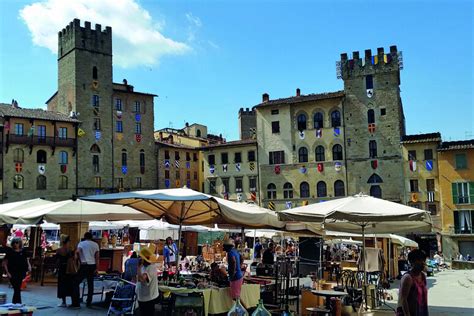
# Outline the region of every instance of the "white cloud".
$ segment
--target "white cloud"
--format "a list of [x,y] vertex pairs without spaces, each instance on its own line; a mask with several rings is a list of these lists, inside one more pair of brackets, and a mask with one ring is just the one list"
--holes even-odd
[[[131,67],[143,65],[149,66],[158,64],[162,56],[184,54],[192,49],[186,44],[166,37],[162,34],[165,24],[165,20],[159,21],[153,20],[148,11],[141,7],[136,0],[77,0],[73,1],[55,0],[45,0],[26,6],[20,10],[20,17],[26,24],[31,33],[33,44],[47,48],[57,54],[57,34],[75,18],[81,19],[82,25],[86,20],[91,21],[93,29],[96,23],[101,24],[103,29],[107,26],[111,26],[113,31],[113,44],[114,64],[123,67]],[[200,23],[200,19],[191,15],[187,18],[195,24]]]
[[195,17],[191,12],[189,12],[185,14],[185,15],[188,21],[193,24],[197,27],[201,27],[202,25],[202,23],[199,17]]

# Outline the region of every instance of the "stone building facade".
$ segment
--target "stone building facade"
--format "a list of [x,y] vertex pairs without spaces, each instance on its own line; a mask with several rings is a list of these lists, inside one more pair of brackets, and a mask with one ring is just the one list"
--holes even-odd
[[104,31],[98,23],[93,30],[89,21],[82,27],[79,20],[77,18],[58,34],[58,91],[47,102],[48,110],[61,112],[81,120],[78,130],[77,157],[78,170],[77,195],[84,195],[136,189],[156,188],[156,160],[153,134],[154,126],[154,99],[156,95],[138,92],[124,80],[122,84],[113,83],[112,72],[112,28],[106,27]]
[[220,144],[213,144],[200,148],[203,152],[203,160],[202,167],[204,171],[204,183],[203,192],[223,198],[235,201],[250,201],[257,202],[259,198],[258,193],[258,186],[257,145],[254,139],[243,140],[224,142]]
[[242,141],[242,139],[256,139],[256,112],[255,108],[250,109],[248,108],[245,109],[241,107],[238,113],[239,131],[239,137]]
[[35,109],[20,108],[15,100],[12,104],[0,104],[0,148],[0,182],[1,192],[0,203],[6,203],[41,197],[50,200],[57,201],[71,198],[76,192],[76,132],[78,121],[60,113]]
[[438,156],[439,181],[441,196],[442,242],[443,252],[446,258],[454,258],[460,253],[464,256],[474,253],[474,143],[474,139],[465,141],[443,142],[439,148]]
[[405,194],[403,203],[413,207],[429,211],[432,217],[434,231],[441,232],[440,203],[441,194],[439,183],[438,156],[438,149],[441,143],[441,133],[428,133],[430,134],[406,135],[402,138],[403,169],[405,182]]

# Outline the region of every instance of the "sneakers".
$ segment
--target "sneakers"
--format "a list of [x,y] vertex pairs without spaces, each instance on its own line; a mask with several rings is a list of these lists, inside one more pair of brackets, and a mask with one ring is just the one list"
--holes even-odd
[[61,303],[56,306],[58,307],[67,307],[67,304],[65,303]]

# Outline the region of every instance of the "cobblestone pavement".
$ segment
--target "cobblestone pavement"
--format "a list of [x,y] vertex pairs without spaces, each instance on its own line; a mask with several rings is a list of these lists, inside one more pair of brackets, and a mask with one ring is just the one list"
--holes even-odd
[[[434,277],[428,277],[430,316],[449,316],[474,315],[474,270],[448,270],[436,273]],[[23,303],[45,308],[37,311],[33,315],[107,315],[107,307],[100,304],[100,296],[95,296],[91,309],[82,304],[80,310],[71,310],[67,308],[56,307],[60,302],[56,297],[56,285],[49,284],[42,287],[32,282],[22,294]],[[393,296],[395,300],[388,302],[390,306],[394,306],[398,296],[398,281],[394,281],[389,291]],[[12,291],[5,282],[0,284],[0,292],[7,292],[7,299],[11,301]],[[389,315],[393,316],[393,311],[376,311],[363,314],[380,316]]]

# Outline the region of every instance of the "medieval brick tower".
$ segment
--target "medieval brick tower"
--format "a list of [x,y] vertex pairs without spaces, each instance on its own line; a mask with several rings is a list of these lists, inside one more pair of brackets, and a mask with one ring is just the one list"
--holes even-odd
[[113,138],[112,101],[113,88],[112,79],[112,30],[109,26],[102,30],[99,24],[95,24],[95,29],[91,29],[91,23],[86,21],[84,27],[80,27],[80,20],[76,19],[58,34],[58,80],[57,111],[76,116],[81,123],[78,130],[77,160],[78,180],[77,186],[79,195],[101,192],[105,188],[113,187],[113,157],[112,142]]
[[345,147],[348,182],[348,194],[350,195],[362,192],[389,200],[402,201],[404,194],[404,186],[402,164],[402,152],[400,144],[401,137],[405,134],[405,126],[402,102],[400,96],[400,70],[404,67],[401,52],[397,52],[397,46],[391,46],[389,54],[385,54],[383,48],[377,48],[377,54],[373,56],[371,50],[366,50],[363,58],[359,57],[359,52],[354,52],[350,61],[346,53],[341,54],[340,65],[338,62],[338,77],[344,80],[345,99],[344,104]]

